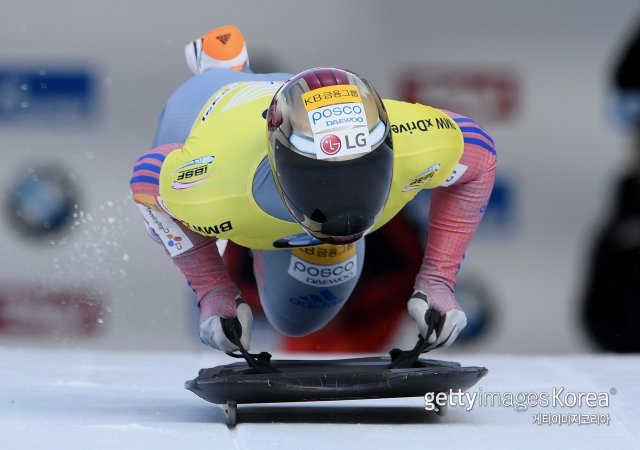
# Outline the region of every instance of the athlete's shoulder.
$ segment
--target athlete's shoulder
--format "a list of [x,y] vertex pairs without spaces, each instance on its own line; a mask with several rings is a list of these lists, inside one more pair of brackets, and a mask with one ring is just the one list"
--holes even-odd
[[248,81],[239,81],[228,84],[217,90],[203,105],[194,122],[186,145],[192,147],[197,146],[204,142],[209,142],[223,140],[237,140],[238,135],[243,137],[242,141],[247,142],[246,133],[257,133],[262,135],[265,130],[264,123],[267,108],[276,91],[281,87],[283,81],[257,80]]
[[190,98],[195,94],[205,94],[207,98],[214,94],[222,88],[232,83],[247,82],[278,81],[286,81],[290,74],[282,73],[256,74],[249,72],[241,72],[229,69],[214,69],[201,73],[190,78],[178,87],[171,96],[168,101],[168,106],[185,98]]
[[453,120],[461,127],[472,126],[479,129],[483,129],[475,120],[467,116],[458,113],[443,109],[438,110],[450,117]]
[[399,100],[389,99],[383,99],[382,101],[385,108],[391,119],[401,117],[408,115],[418,114],[425,111],[431,109],[428,106],[417,103],[411,103]]
[[408,115],[434,111],[440,111],[430,106],[419,103],[412,103],[400,100],[390,99],[382,99],[383,103],[388,113],[393,114],[408,114]]
[[393,111],[412,110],[418,108],[423,108],[428,106],[417,103],[410,103],[405,101],[394,99],[382,99],[383,104],[389,113],[389,110]]
[[415,131],[419,131],[426,132],[432,130],[438,130],[457,131],[457,127],[454,121],[445,112],[430,106],[418,103],[410,103],[402,101],[385,99],[383,102],[387,111],[392,131],[396,134],[406,133],[411,134]]
[[130,180],[130,186],[134,199],[138,203],[155,207],[160,206],[159,201],[159,194],[160,176],[164,162],[171,153],[181,148],[182,144],[166,144],[147,151],[139,158],[135,162],[131,179]]
[[480,125],[470,117],[450,111],[444,110],[440,110],[449,116],[457,125],[462,133],[465,146],[465,150],[471,147],[477,147],[491,153],[494,157],[496,153],[494,140],[490,134]]
[[445,113],[435,108],[423,104],[392,100],[383,100],[388,116],[394,143],[394,150],[401,152],[427,151],[435,147],[441,147],[462,148],[461,132],[453,119]]

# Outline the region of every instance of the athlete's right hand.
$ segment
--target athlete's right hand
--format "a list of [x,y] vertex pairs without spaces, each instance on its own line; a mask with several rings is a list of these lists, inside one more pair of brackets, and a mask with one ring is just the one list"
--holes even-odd
[[[234,338],[234,334],[239,337],[240,343],[246,351],[250,349],[250,339],[253,316],[249,305],[238,299],[237,302],[237,317],[223,318],[216,315],[210,317],[201,322],[200,327],[200,337],[202,342],[216,349],[223,351],[227,353],[231,353],[240,350]],[[231,327],[235,327],[235,333],[231,331]]]
[[[416,290],[413,294],[407,305],[409,314],[417,324],[421,336],[426,339],[429,345],[424,349],[426,351],[441,347],[449,347],[456,339],[461,330],[466,326],[467,322],[465,313],[458,307],[453,307],[446,312],[429,303],[429,296],[422,291]],[[458,305],[452,293],[450,293],[451,300],[449,301],[449,305]]]

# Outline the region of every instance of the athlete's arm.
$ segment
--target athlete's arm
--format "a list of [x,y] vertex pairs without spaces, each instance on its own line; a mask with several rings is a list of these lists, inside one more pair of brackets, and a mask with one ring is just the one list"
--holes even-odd
[[483,216],[493,187],[496,164],[496,152],[492,138],[472,120],[459,114],[444,111],[457,123],[463,133],[464,143],[464,151],[456,170],[443,185],[436,188],[432,191],[429,218],[427,247],[422,265],[415,282],[415,289],[427,293],[430,306],[443,314],[452,309],[460,309],[453,294],[456,282],[456,276],[466,250]]
[[[463,134],[464,148],[461,159],[451,176],[440,186],[434,189],[431,198],[427,245],[422,265],[415,282],[414,293],[408,303],[409,314],[416,322],[422,336],[426,337],[429,344],[428,349],[451,345],[467,323],[466,316],[456,301],[454,293],[457,272],[464,257],[465,252],[484,214],[493,186],[496,162],[496,153],[492,138],[472,120],[463,116],[445,111],[459,126]],[[433,320],[437,325],[432,329],[429,325]]]
[[216,245],[216,238],[203,236],[190,230],[162,209],[159,199],[159,181],[162,164],[169,153],[180,148],[182,144],[166,144],[149,151],[136,161],[130,184],[134,199],[139,206],[145,219],[145,224],[152,237],[164,245],[165,251],[187,279],[189,285],[194,292],[199,310],[201,323],[213,316],[228,317],[236,317],[236,299],[241,293],[227,272]]

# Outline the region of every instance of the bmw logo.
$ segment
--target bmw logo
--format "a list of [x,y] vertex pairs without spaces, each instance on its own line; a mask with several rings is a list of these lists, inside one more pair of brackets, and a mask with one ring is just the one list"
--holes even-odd
[[10,219],[14,228],[19,232],[30,237],[44,237],[62,231],[72,215],[77,196],[75,187],[69,175],[63,170],[53,167],[40,167],[38,168],[30,168],[14,183],[9,192],[7,206]]

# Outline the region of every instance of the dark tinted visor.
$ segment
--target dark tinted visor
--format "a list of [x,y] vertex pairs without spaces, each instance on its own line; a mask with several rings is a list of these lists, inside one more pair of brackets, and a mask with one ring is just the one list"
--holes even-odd
[[330,161],[311,159],[286,148],[281,141],[276,140],[275,165],[278,172],[276,176],[284,195],[285,202],[298,221],[314,235],[344,237],[358,235],[372,227],[385,206],[389,193],[393,171],[393,153],[390,132],[386,140],[370,153],[354,159],[343,161]]

